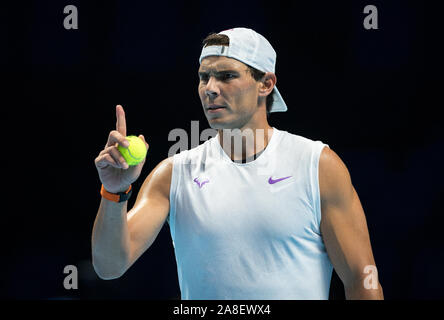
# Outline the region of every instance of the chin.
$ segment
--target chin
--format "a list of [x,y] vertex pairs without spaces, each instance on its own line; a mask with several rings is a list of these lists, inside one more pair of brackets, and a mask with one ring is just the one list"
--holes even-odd
[[226,123],[221,121],[213,121],[216,119],[211,119],[213,120],[208,120],[209,126],[213,129],[227,129],[231,127]]
[[235,121],[225,121],[220,118],[214,118],[212,119],[208,119],[209,126],[213,129],[234,129],[241,128],[242,126],[239,122]]

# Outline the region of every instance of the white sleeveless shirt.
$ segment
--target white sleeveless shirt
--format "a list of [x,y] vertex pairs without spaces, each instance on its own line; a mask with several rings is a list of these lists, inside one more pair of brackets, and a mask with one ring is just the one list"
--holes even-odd
[[250,299],[267,300],[282,299],[328,299],[332,268],[320,232],[321,211],[318,172],[319,157],[325,144],[273,128],[273,133],[265,150],[256,160],[246,163],[234,163],[223,150],[217,136],[190,150],[183,151],[173,156],[173,168],[170,193],[170,209],[168,220],[176,258],[181,299]]

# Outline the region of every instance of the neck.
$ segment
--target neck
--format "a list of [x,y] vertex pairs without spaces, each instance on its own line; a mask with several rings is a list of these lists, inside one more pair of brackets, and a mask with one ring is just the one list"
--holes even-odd
[[233,129],[218,129],[218,135],[219,141],[223,149],[230,159],[236,161],[247,159],[264,150],[267,146],[273,133],[273,128],[267,124],[262,127],[245,127]]

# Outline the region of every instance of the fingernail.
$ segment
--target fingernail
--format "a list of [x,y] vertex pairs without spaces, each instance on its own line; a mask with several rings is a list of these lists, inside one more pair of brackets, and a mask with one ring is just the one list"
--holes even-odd
[[128,148],[130,143],[128,142],[130,141],[126,140],[124,142],[124,147]]

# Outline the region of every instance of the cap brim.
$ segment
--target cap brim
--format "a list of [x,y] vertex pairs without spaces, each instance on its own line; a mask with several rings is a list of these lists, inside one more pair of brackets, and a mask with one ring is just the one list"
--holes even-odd
[[273,98],[273,102],[270,112],[284,112],[288,110],[287,106],[282,97],[277,87],[275,85],[274,89]]

